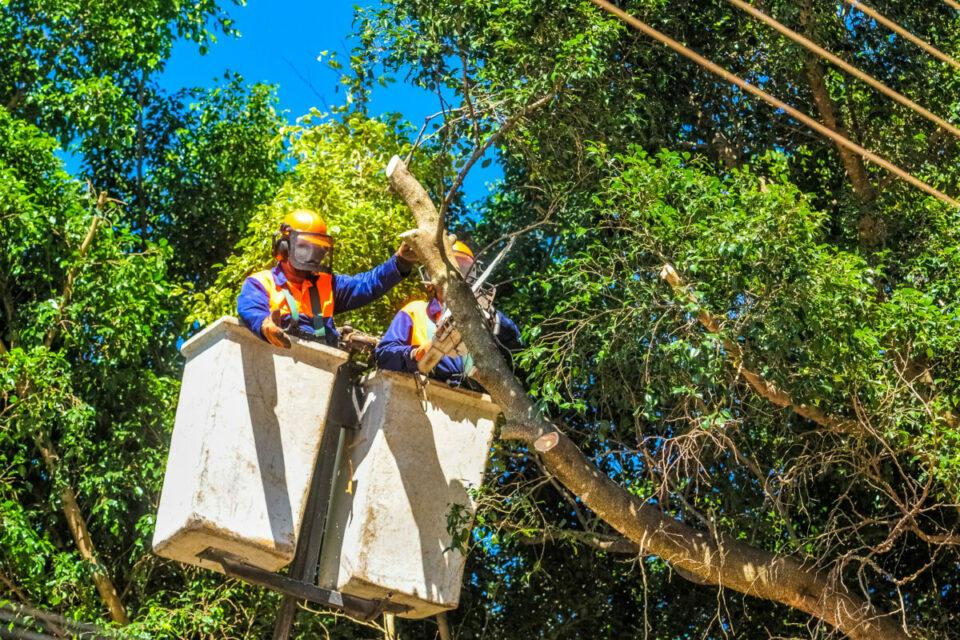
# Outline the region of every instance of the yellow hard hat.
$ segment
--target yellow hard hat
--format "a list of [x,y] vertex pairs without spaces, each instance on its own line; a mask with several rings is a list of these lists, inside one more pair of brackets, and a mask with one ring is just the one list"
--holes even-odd
[[293,230],[315,234],[327,234],[327,226],[325,222],[317,212],[306,209],[297,209],[287,214],[281,224],[280,232],[285,234]]

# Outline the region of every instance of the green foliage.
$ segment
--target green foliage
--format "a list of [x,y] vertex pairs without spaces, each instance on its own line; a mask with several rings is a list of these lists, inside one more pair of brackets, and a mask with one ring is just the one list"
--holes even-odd
[[[100,563],[112,580],[135,624],[125,632],[131,637],[227,636],[240,625],[256,630],[246,615],[271,597],[206,571],[188,571],[154,556],[149,548],[178,389],[179,365],[175,346],[182,333],[182,280],[202,283],[218,254],[225,256],[257,204],[269,199],[279,181],[282,146],[272,92],[263,86],[248,90],[234,77],[221,90],[184,92],[169,98],[129,81],[148,76],[163,59],[134,55],[146,43],[166,57],[175,32],[205,41],[205,16],[222,14],[214,3],[193,6],[108,3],[84,8],[81,4],[3,3],[2,23],[35,44],[20,50],[13,32],[0,31],[0,54],[20,56],[3,65],[4,82],[19,82],[0,110],[0,416],[0,577],[7,597],[85,621],[102,620],[104,606],[92,584],[89,565],[80,557],[62,509],[60,490],[67,486],[76,497]],[[64,140],[75,139],[93,178],[85,187],[69,178],[54,155],[58,143],[25,120],[32,120]],[[57,455],[52,475],[37,452],[35,437],[48,437]],[[115,83],[109,69],[123,72],[123,82]],[[41,69],[31,81],[24,65]]]
[[[497,305],[525,325],[528,345],[520,366],[541,406],[619,484],[705,531],[715,527],[751,544],[836,568],[866,596],[892,612],[906,606],[905,619],[930,637],[951,637],[957,600],[957,555],[951,538],[957,527],[957,412],[957,213],[868,165],[865,184],[855,184],[834,146],[609,17],[588,2],[427,2],[403,0],[366,12],[359,30],[368,49],[383,48],[379,61],[423,87],[455,93],[450,115],[430,142],[461,158],[525,104],[557,87],[556,99],[521,118],[496,147],[506,178],[469,224],[479,245],[522,229]],[[812,83],[819,73],[806,52],[725,3],[635,1],[617,5],[804,111],[822,117]],[[762,9],[942,116],[958,113],[958,74],[852,9],[812,3],[772,2]],[[820,73],[836,119],[852,138],[952,194],[960,165],[956,140],[891,101],[827,68]],[[690,585],[665,576],[666,567],[651,563],[645,584],[635,573],[602,584],[608,599],[635,588],[665,615],[653,633],[672,638],[729,634],[743,637],[812,635],[791,612],[723,594],[719,609],[712,590],[689,600]],[[471,600],[479,604],[458,619],[465,628],[485,629],[495,619],[501,634],[523,636],[544,576],[584,585],[610,568],[588,567],[560,553],[517,572],[504,568],[530,554],[490,553],[482,544]],[[537,481],[541,470],[521,452],[509,452],[495,463],[487,520],[499,528],[605,532],[604,525],[557,489]],[[768,401],[747,384],[724,339],[743,349],[742,366],[758,373],[792,398],[863,426],[876,435],[864,441],[836,436]],[[906,2],[878,6],[884,14],[955,56],[958,15],[945,6]],[[578,634],[612,638],[608,615],[580,612]],[[554,599],[556,618],[531,616],[546,630],[572,608],[575,596]],[[669,262],[688,286],[679,296],[658,275]],[[703,310],[721,320],[720,335],[711,335],[697,320]],[[519,615],[499,617],[505,602],[516,603]]]
[[[960,328],[953,300],[932,295],[958,279],[950,259],[938,261],[937,271],[919,268],[908,281],[896,285],[884,255],[871,265],[861,257],[828,244],[830,219],[786,180],[781,159],[760,163],[765,181],[747,167],[716,178],[701,160],[666,151],[652,159],[639,150],[614,158],[598,155],[607,175],[594,198],[596,227],[574,231],[590,242],[529,283],[544,290],[552,306],[534,322],[523,364],[531,372],[530,386],[548,412],[583,425],[584,443],[610,465],[610,473],[645,497],[663,500],[665,493],[686,495],[675,515],[697,521],[704,512],[735,536],[758,528],[757,512],[768,511],[759,540],[772,549],[821,559],[844,548],[844,542],[821,537],[842,521],[860,530],[847,509],[877,520],[897,520],[899,491],[915,491],[930,481],[938,487],[924,526],[945,533],[956,527],[956,515],[947,505],[957,500],[960,439],[948,422],[960,383],[956,354]],[[812,425],[772,406],[745,385],[724,341],[736,344],[744,353],[742,366],[755,371],[800,402],[814,404],[834,415],[862,422],[879,439],[855,450],[826,438],[808,455]],[[659,276],[665,264],[672,264],[692,287],[695,303],[677,295]],[[664,484],[640,482],[637,455],[648,455],[664,468]],[[867,526],[851,544],[880,545],[887,533]],[[705,333],[696,316],[704,311],[721,319],[721,335]],[[810,499],[827,504],[842,485],[850,502],[811,510]],[[770,479],[759,485],[751,467],[771,470]],[[955,220],[956,211],[934,206],[936,218]],[[776,489],[778,508],[770,509],[769,481]],[[923,555],[904,562],[920,569]],[[954,224],[943,224],[944,233],[952,237]],[[933,255],[921,255],[918,263],[928,265]]]
[[[0,4],[0,103],[9,113],[38,125],[65,144],[78,136],[90,138],[87,149],[98,149],[105,143],[98,132],[108,129],[115,117],[137,111],[139,84],[143,78],[163,68],[177,36],[197,43],[203,52],[215,40],[217,27],[227,35],[236,34],[233,22],[216,2],[172,3],[161,0],[123,0],[95,3],[78,0],[9,0]],[[136,134],[128,129],[125,143],[131,144]]]
[[281,135],[282,117],[276,112],[276,98],[272,88],[262,85],[245,87],[238,75],[227,76],[224,86],[211,90],[185,90],[166,99],[158,99],[148,112],[147,138],[153,142],[147,151],[145,184],[142,190],[133,178],[128,179],[125,190],[133,192],[134,215],[148,218],[140,226],[147,229],[151,237],[168,243],[172,251],[170,267],[174,276],[202,288],[211,285],[216,266],[224,262],[242,236],[255,209],[273,198],[284,176],[281,166],[286,157]]
[[[236,298],[244,279],[250,274],[275,264],[271,251],[272,238],[284,216],[295,208],[309,208],[320,212],[335,240],[334,271],[351,274],[367,270],[386,260],[400,245],[399,234],[413,227],[413,220],[403,203],[387,193],[383,169],[393,155],[403,155],[409,152],[410,144],[405,136],[410,130],[395,117],[369,118],[359,113],[346,114],[342,120],[324,119],[315,111],[298,125],[284,129],[289,141],[289,153],[298,161],[295,168],[270,204],[257,209],[244,235],[211,288],[195,297],[191,320],[205,325],[221,316],[236,314]],[[419,290],[412,278],[382,299],[364,308],[337,318],[339,325],[350,320],[357,329],[381,334],[403,302]]]
[[[109,220],[111,208],[97,210],[95,193],[84,194],[76,183],[70,182],[52,155],[53,143],[34,129],[0,112],[3,152],[0,171],[7,178],[0,189],[2,267],[3,333],[10,350],[0,358],[3,385],[1,442],[5,473],[4,496],[17,495],[19,506],[3,512],[6,525],[2,554],[7,571],[29,562],[34,570],[14,573],[26,581],[21,587],[34,602],[58,605],[88,619],[97,619],[101,603],[76,553],[63,548],[70,535],[59,511],[58,487],[65,483],[76,488],[89,507],[89,526],[107,558],[120,556],[123,538],[145,512],[147,495],[154,492],[159,474],[130,458],[135,451],[148,463],[162,445],[176,388],[173,380],[155,375],[144,365],[171,346],[172,336],[163,337],[169,288],[165,281],[163,251],[151,246],[135,252],[141,243],[121,227],[113,227]],[[42,434],[55,442],[59,460],[56,474],[51,478],[36,457],[34,438]],[[146,550],[148,530],[127,539]],[[32,557],[26,551],[52,545],[57,551]],[[95,215],[101,224],[92,227]]]

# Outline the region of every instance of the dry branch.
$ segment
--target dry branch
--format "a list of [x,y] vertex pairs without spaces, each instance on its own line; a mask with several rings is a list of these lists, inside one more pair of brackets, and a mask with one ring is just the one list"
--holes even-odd
[[531,103],[512,116],[500,127],[488,137],[486,141],[475,148],[470,158],[461,170],[450,189],[447,193],[440,207],[440,215],[443,216],[462,185],[465,178],[474,165],[486,152],[490,147],[518,124],[524,116],[550,102],[556,95],[556,91],[552,91],[545,96]]
[[[743,352],[739,345],[727,338],[720,338],[721,343],[741,374],[760,396],[781,408],[790,409],[796,414],[820,425],[833,432],[845,435],[863,436],[867,434],[858,421],[840,418],[827,413],[815,406],[796,401],[787,393],[756,373],[744,367],[742,362]],[[721,328],[719,322],[711,313],[701,308],[693,294],[686,290],[684,283],[672,265],[667,264],[661,269],[660,277],[667,281],[677,294],[698,307],[698,321],[712,334],[721,335]]]
[[[114,622],[121,625],[126,625],[130,622],[116,589],[105,569],[98,560],[95,548],[81,510],[77,502],[75,492],[69,484],[63,484],[58,491],[71,533],[84,560],[90,563],[92,578],[102,600],[107,607]],[[34,439],[52,479],[57,477],[57,461],[60,459],[46,435],[37,432]]]

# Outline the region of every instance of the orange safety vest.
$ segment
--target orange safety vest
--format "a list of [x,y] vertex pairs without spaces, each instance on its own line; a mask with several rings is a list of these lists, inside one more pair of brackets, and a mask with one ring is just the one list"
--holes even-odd
[[[313,285],[308,279],[299,284],[288,281],[283,287],[274,282],[273,270],[265,270],[251,275],[268,292],[270,312],[287,305],[289,313],[293,315],[294,311],[308,317],[313,317],[313,312],[310,291]],[[321,305],[321,317],[326,318],[332,317],[334,313],[334,305],[332,285],[332,274],[322,273],[316,277],[316,287]],[[288,290],[298,309],[289,309],[289,304],[284,289]]]
[[402,308],[401,312],[406,313],[411,319],[413,326],[410,337],[412,346],[419,346],[427,343],[431,341],[436,331],[436,324],[433,318],[431,318],[427,310],[428,302],[423,300],[416,300],[409,303]]

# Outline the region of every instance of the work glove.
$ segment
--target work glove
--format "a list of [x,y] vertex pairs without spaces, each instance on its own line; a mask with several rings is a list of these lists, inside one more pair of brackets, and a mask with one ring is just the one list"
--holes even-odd
[[414,263],[416,263],[420,261],[419,257],[414,248],[404,241],[402,241],[396,253],[399,271],[404,275],[408,275],[411,271]]
[[424,345],[420,345],[414,348],[411,352],[411,356],[416,362],[420,362],[426,354],[430,347],[430,344],[426,344]]
[[291,341],[281,327],[281,311],[279,307],[273,311],[269,317],[265,318],[261,325],[261,334],[272,345],[282,348],[291,348]]

